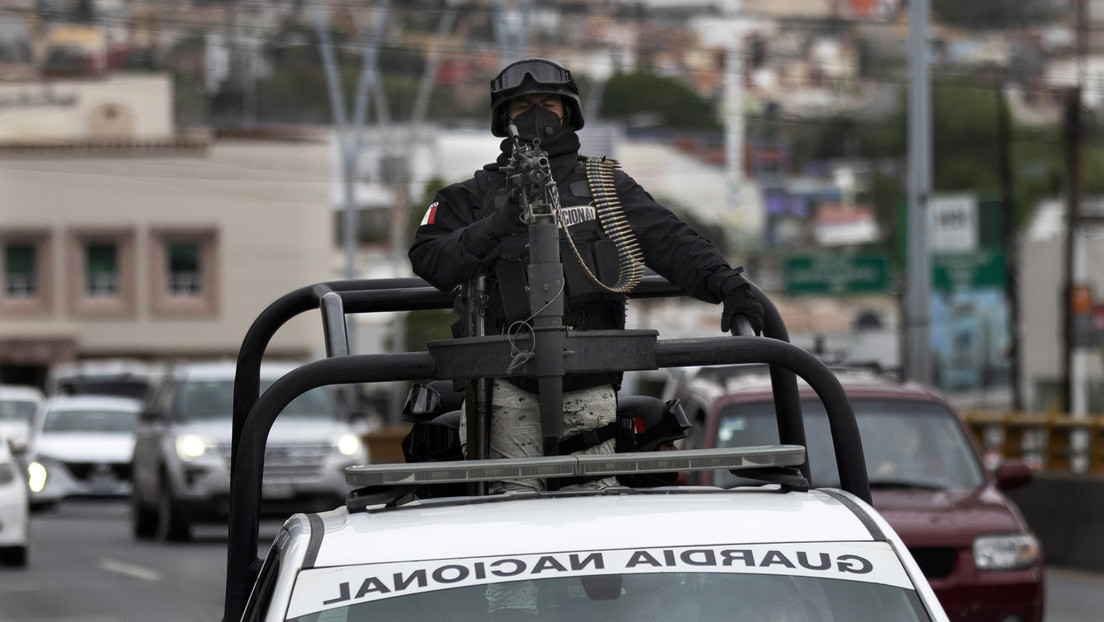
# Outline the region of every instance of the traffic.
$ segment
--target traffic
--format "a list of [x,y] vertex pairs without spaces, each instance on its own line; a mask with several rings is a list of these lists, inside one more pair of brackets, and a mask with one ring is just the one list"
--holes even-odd
[[1099,619],[1104,607],[1104,416],[1104,316],[1094,264],[1104,218],[1104,147],[1089,125],[1103,108],[1088,2],[905,0],[820,2],[468,3],[161,3],[82,0],[0,10],[0,183],[5,199],[0,262],[0,622],[218,621],[223,622],[886,622],[1061,622]]

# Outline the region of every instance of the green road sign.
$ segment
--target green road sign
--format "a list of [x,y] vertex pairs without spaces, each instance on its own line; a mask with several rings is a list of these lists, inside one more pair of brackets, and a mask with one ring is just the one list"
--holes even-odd
[[951,292],[957,290],[970,290],[991,287],[1004,287],[1004,254],[999,250],[983,249],[975,251],[956,253],[933,253],[931,257],[932,271],[932,290]]
[[852,254],[848,255],[814,255],[792,256],[785,259],[783,279],[786,295],[794,296],[803,295],[827,296],[886,293],[889,288],[888,258],[883,254]]

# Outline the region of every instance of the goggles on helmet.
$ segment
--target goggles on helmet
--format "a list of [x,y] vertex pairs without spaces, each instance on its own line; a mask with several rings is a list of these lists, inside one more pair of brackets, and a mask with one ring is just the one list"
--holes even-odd
[[491,94],[520,87],[528,77],[540,85],[575,85],[570,71],[551,62],[540,59],[527,59],[510,65],[501,71],[491,82]]

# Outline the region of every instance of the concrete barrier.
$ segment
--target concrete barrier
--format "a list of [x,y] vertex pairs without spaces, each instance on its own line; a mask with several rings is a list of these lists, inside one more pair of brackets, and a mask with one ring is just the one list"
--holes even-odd
[[1010,491],[1008,495],[1019,507],[1025,518],[1042,543],[1047,564],[1079,569],[1094,572],[1104,572],[1104,481],[1098,477],[1048,473],[1037,473],[1033,482],[1024,488]]

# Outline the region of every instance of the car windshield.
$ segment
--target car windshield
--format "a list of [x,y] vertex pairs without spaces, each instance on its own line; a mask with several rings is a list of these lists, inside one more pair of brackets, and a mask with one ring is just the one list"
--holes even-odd
[[[178,413],[183,419],[190,420],[231,418],[233,411],[233,380],[225,379],[195,379],[185,382],[178,397]],[[336,401],[331,393],[322,386],[302,394],[290,403],[281,414],[282,419],[289,417],[305,417],[323,419],[335,419],[337,415]],[[262,393],[273,384],[274,380],[261,380],[260,389]]]
[[[852,399],[851,403],[861,435],[871,488],[919,488],[926,489],[977,488],[985,483],[983,471],[954,413],[938,403],[897,400]],[[718,447],[773,444],[779,443],[773,402],[728,404],[721,412],[715,439]],[[811,474],[815,486],[838,487],[839,481],[826,413],[820,401],[804,400],[802,404]],[[724,487],[754,483],[749,480],[737,477],[726,471],[717,472],[715,483]]]
[[9,422],[30,422],[32,419],[37,409],[37,405],[34,401],[11,400],[0,401],[0,421]]
[[[893,620],[903,622],[929,619],[913,590],[881,584],[805,577],[688,572],[684,573],[618,574],[555,578],[462,587],[370,601],[289,618],[292,622],[396,622],[422,620],[470,622],[523,618],[532,622],[672,622],[717,622],[739,620],[766,622]],[[495,608],[527,599],[534,601],[535,614],[504,618],[490,612]]]
[[81,376],[57,381],[57,395],[106,395],[139,399],[145,399],[150,389],[151,380],[144,378],[135,378],[128,376]]
[[133,432],[136,426],[138,411],[122,410],[94,409],[66,409],[48,411],[43,422],[43,433],[120,433]]

